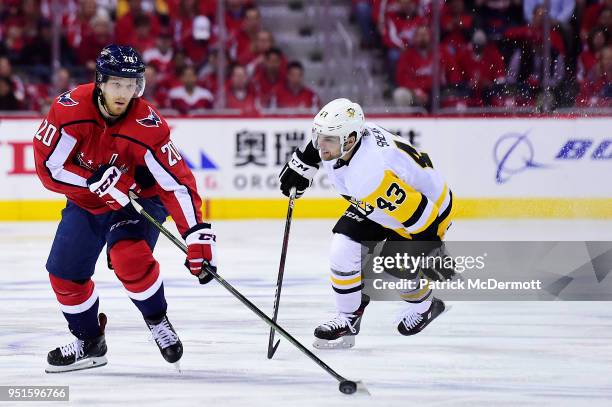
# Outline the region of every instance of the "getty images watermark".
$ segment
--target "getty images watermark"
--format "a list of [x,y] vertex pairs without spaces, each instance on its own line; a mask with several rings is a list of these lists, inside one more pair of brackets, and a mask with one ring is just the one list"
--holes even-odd
[[612,277],[607,276],[612,269],[612,242],[445,242],[365,242],[362,254],[362,276],[364,292],[376,300],[397,300],[407,293],[415,293],[429,288],[436,291],[436,296],[450,300],[612,300]]
[[485,261],[487,253],[477,256],[451,256],[442,251],[438,251],[433,255],[426,255],[422,252],[418,255],[411,255],[405,252],[387,256],[374,256],[372,260],[372,272],[376,274],[390,273],[403,270],[411,276],[393,281],[383,278],[377,278],[372,281],[373,287],[378,290],[419,290],[425,288],[440,290],[464,290],[469,289],[492,290],[504,289],[517,290],[542,290],[542,281],[535,279],[528,281],[500,281],[494,278],[483,279],[479,278],[460,279],[452,277],[438,281],[427,278],[418,270],[429,270],[452,269],[454,273],[460,275],[467,271],[485,270]]

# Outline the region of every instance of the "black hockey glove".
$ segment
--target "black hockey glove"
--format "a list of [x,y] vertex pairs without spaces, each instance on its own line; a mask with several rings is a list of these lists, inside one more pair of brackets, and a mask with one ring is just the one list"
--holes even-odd
[[289,161],[285,165],[279,175],[280,185],[280,189],[285,196],[289,197],[291,188],[296,187],[296,199],[302,196],[307,188],[311,186],[313,178],[318,169],[318,165],[310,165],[304,162],[303,154],[300,150],[296,150]]
[[436,281],[442,281],[451,280],[456,274],[454,267],[454,263],[452,258],[449,254],[443,241],[439,246],[430,251],[427,255],[427,257],[435,258],[440,260],[433,262],[434,267],[421,267],[420,270],[429,280]]

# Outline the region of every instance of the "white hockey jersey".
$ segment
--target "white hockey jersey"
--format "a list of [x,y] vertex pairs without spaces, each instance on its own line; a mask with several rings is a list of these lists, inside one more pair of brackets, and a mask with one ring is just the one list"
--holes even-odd
[[342,160],[322,161],[323,167],[338,192],[369,219],[409,239],[426,232],[428,236],[435,235],[442,239],[451,221],[452,194],[439,172],[435,170],[427,154],[418,151],[406,140],[393,134],[371,122],[366,122],[363,135],[353,155],[347,163]]

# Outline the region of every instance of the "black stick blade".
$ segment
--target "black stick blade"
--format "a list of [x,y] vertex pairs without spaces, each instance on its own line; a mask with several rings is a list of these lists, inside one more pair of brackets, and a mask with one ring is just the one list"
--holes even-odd
[[271,348],[269,348],[267,357],[269,358],[267,359],[272,359],[272,358],[276,351],[280,343],[280,340],[277,340],[276,344]]

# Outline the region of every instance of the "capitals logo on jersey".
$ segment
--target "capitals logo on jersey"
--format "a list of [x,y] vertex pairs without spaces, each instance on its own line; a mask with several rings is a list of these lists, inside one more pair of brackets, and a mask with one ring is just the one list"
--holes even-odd
[[158,127],[161,123],[161,119],[151,107],[148,107],[150,112],[148,116],[144,118],[135,120],[138,122],[138,123],[145,127]]
[[71,94],[72,90],[70,90],[60,95],[57,99],[60,104],[68,107],[78,105],[79,102],[78,102],[71,98]]

